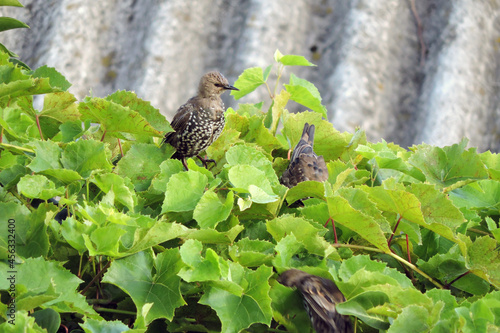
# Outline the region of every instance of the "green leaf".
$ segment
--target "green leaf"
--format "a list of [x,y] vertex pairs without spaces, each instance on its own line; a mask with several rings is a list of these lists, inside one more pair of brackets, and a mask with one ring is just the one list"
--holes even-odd
[[295,217],[287,215],[283,215],[266,223],[267,230],[273,237],[277,241],[279,241],[288,235],[294,235],[295,237],[310,253],[322,256],[327,257],[333,253],[336,253],[335,249],[322,237],[327,231],[324,227],[318,224],[311,222],[299,217]]
[[[179,249],[169,249],[154,258],[150,253],[141,252],[123,259],[115,260],[103,278],[103,282],[111,283],[117,286],[125,292],[130,295],[136,306],[137,310],[137,322],[143,325],[147,325],[154,320],[160,318],[165,318],[169,320],[173,318],[175,309],[186,304],[180,292],[180,279],[177,274],[183,265],[179,253]],[[152,304],[148,311],[144,314],[143,310],[147,304]]]
[[[424,219],[421,208],[421,204],[415,195],[406,191],[394,189],[385,189],[381,187],[374,187],[370,188],[363,185],[362,189],[368,193],[370,199],[377,204],[378,209],[385,211],[392,212],[399,215],[403,219],[417,224],[426,226],[427,224]],[[399,227],[400,228],[411,237],[416,243],[421,244],[421,236],[417,229],[416,233],[401,223]],[[398,229],[394,232],[398,233]]]
[[[264,125],[262,117],[258,116],[245,117],[235,113],[226,112],[227,121],[224,132],[233,129],[237,130],[240,134],[239,137],[247,143],[255,143],[267,152],[272,152],[274,149],[282,147],[277,139],[273,135]],[[235,144],[234,134],[226,139],[232,138],[234,142],[226,142],[226,144],[233,145]],[[227,151],[227,146],[223,149]]]
[[[18,140],[23,141],[27,140],[27,133],[29,129],[36,125],[34,120],[29,116],[23,112],[17,101],[17,102],[10,106],[4,108],[0,108],[0,124],[7,133],[12,136]],[[2,90],[0,84],[0,91]]]
[[290,99],[300,104],[305,106],[310,109],[319,113],[325,118],[327,118],[327,111],[325,107],[321,104],[321,97],[318,90],[313,84],[306,80],[299,78],[292,74],[291,73],[290,79],[290,83],[287,85],[285,85],[286,89],[290,94]]
[[139,135],[163,137],[162,133],[156,129],[139,113],[116,103],[102,98],[88,98],[79,104],[79,110],[82,120],[89,120],[100,124],[107,133],[113,135],[117,135],[117,132],[122,132]]
[[167,212],[181,212],[194,210],[197,204],[204,194],[208,181],[207,177],[203,174],[196,171],[190,170],[186,172],[177,173],[171,176],[168,182],[162,209],[162,213]]
[[327,200],[329,215],[334,221],[348,228],[357,233],[366,240],[376,247],[385,252],[389,252],[390,251],[387,244],[387,240],[381,228],[376,221],[375,218],[351,206],[349,201],[339,195],[332,196],[328,196]]
[[396,332],[400,332],[404,331],[417,333],[420,332],[429,332],[429,312],[423,306],[415,305],[411,305],[406,307],[405,307],[392,324],[388,331],[389,333]]
[[376,291],[367,291],[359,294],[345,302],[336,305],[336,310],[343,315],[351,315],[360,319],[365,323],[374,328],[382,330],[388,329],[390,325],[386,318],[375,313],[371,313],[370,310],[371,309],[389,302],[389,297],[384,292]]
[[112,333],[119,333],[129,331],[129,327],[118,320],[110,321],[97,320],[89,318],[84,323],[80,325],[86,333],[97,333],[101,332]]
[[[15,249],[16,255],[25,258],[42,256],[47,255],[49,248],[49,243],[45,221],[47,210],[43,204],[39,206],[37,210],[30,212],[26,207],[13,202],[0,202],[0,209],[2,212],[0,223],[5,227],[0,229],[0,259],[7,260],[7,254],[12,252],[7,250],[12,250],[12,238],[15,234]],[[11,223],[11,228],[7,228],[8,223]]]
[[305,57],[296,55],[283,55],[276,60],[286,66],[316,66],[308,61]]
[[283,55],[277,48],[274,54],[274,59],[276,62],[280,62],[279,61],[283,56]]
[[285,112],[283,116],[284,120],[284,128],[282,132],[287,138],[290,143],[289,148],[294,148],[300,139],[305,122],[315,125],[315,137],[314,150],[317,155],[323,156],[326,162],[333,160],[338,159],[347,146],[349,142],[348,138],[343,134],[335,130],[329,122],[325,120],[322,120],[322,116],[316,112],[302,112],[294,114]]
[[[38,68],[33,72],[33,78],[48,79],[52,88],[59,89],[65,92],[71,85],[61,73],[60,73],[54,68],[45,65]],[[68,97],[71,98],[69,99],[73,98],[71,94],[69,95],[63,95]]]
[[48,333],[56,333],[58,330],[61,323],[61,319],[59,314],[51,308],[46,308],[48,309],[44,309],[36,311],[30,316],[34,317],[37,324],[44,329],[46,329]]
[[268,203],[278,201],[278,196],[274,193],[269,180],[265,177],[265,172],[251,165],[243,165],[239,164],[229,169],[228,176],[229,180],[237,190],[241,190],[247,193],[250,193],[252,201],[256,203]]
[[474,242],[468,246],[468,253],[467,264],[473,273],[484,279],[497,288],[500,288],[500,251],[498,242],[489,236],[477,237]]
[[242,225],[236,225],[227,231],[221,232],[214,229],[199,229],[201,230],[193,229],[189,229],[189,234],[184,238],[198,240],[206,244],[226,244],[226,245],[234,243],[235,238],[245,229]]
[[233,206],[234,198],[234,193],[231,191],[228,192],[225,202],[221,202],[217,194],[212,190],[207,190],[203,195],[197,204],[194,210],[193,214],[193,218],[197,221],[201,228],[215,228],[219,222],[226,220],[231,212]]
[[116,167],[115,172],[119,175],[130,178],[135,187],[135,191],[145,191],[149,187],[154,176],[160,172],[160,165],[172,155],[173,151],[165,151],[152,144],[137,143],[132,146],[118,163]]
[[31,143],[32,146],[35,152],[35,156],[32,161],[28,166],[32,171],[36,172],[40,172],[49,169],[60,169],[63,167],[59,161],[61,154],[62,150],[57,143],[49,140],[43,141],[38,140]]
[[480,157],[474,148],[465,151],[467,140],[463,140],[458,144],[442,148],[425,145],[417,146],[415,153],[408,160],[410,164],[420,169],[426,177],[427,181],[437,185],[441,188],[454,184],[460,181],[475,179],[481,179],[488,178],[488,173]]
[[0,17],[0,32],[12,29],[23,28],[29,28],[29,26],[22,22],[13,18],[7,17]]
[[266,81],[267,81],[268,78],[273,66],[271,65],[267,66],[263,73],[263,80]]
[[201,254],[203,247],[202,242],[191,239],[185,242],[180,248],[180,255],[186,266],[181,269],[178,275],[184,280],[188,282],[201,281],[218,280],[221,275],[221,269],[219,263],[219,257],[211,248],[207,249],[204,258]]
[[368,143],[364,144],[359,144],[353,151],[370,160],[368,162],[377,172],[377,176],[384,180],[392,177],[398,180],[398,182],[421,182],[425,181],[425,177],[419,169],[410,165],[407,161],[408,157],[408,152],[404,149],[391,143],[390,144],[384,141],[373,144]]
[[66,147],[61,156],[61,162],[64,167],[65,168],[76,171],[84,178],[88,178],[93,170],[98,170],[111,171],[112,167],[111,163],[108,160],[104,144],[100,142],[92,140],[77,140],[79,141],[69,143]]
[[271,111],[272,115],[272,119],[271,128],[270,126],[271,133],[276,133],[279,121],[285,109],[285,107],[289,100],[291,95],[288,91],[284,90],[282,90],[279,94],[275,96],[272,106]]
[[[62,263],[50,262],[40,257],[34,259],[30,258],[26,259],[23,263],[17,266],[16,289],[20,291],[16,299],[17,311],[23,310],[30,311],[40,306],[49,307],[59,312],[77,312],[92,318],[100,318],[90,305],[88,305],[84,297],[77,292],[78,287],[83,281],[78,278],[69,271],[62,267]],[[0,282],[0,289],[7,290],[9,281],[3,278]],[[0,267],[4,272],[7,267]]]
[[479,155],[485,166],[486,166],[489,173],[491,179],[498,180],[500,180],[500,154],[492,153],[491,151],[487,151]]
[[61,182],[66,185],[82,179],[82,177],[76,171],[65,169],[46,169],[46,170],[39,172],[42,174],[47,176],[52,179],[55,179]]
[[[35,318],[28,315],[28,312],[23,310],[18,310],[15,314],[15,320],[11,321],[16,324],[12,324],[7,321],[1,324],[0,325],[0,331],[6,333],[19,333],[23,332],[38,333],[43,333],[47,332],[35,323]],[[13,320],[10,317],[9,320]]]
[[324,185],[320,182],[314,181],[305,181],[298,184],[292,188],[287,191],[286,198],[288,205],[298,200],[303,199],[308,197],[312,197],[317,198],[322,200],[326,200],[325,195],[325,189]]
[[238,145],[232,147],[227,151],[226,156],[227,163],[231,166],[246,165],[254,166],[265,173],[265,177],[274,185],[279,183],[278,178],[273,168],[272,162],[265,156],[265,154],[258,150],[253,147],[244,145]]
[[[68,92],[56,92],[54,93],[46,94],[44,100],[43,110],[39,115],[42,120],[45,117],[58,122],[63,123],[80,120],[80,114],[78,110],[78,105],[75,103],[77,100],[74,95]],[[80,130],[81,128],[81,121],[80,123]]]
[[495,214],[500,209],[500,182],[498,181],[487,179],[489,180],[481,180],[464,186],[454,190],[449,193],[449,196],[454,205],[458,207],[462,207],[477,210],[484,214]]
[[8,6],[21,7],[25,7],[17,0],[1,0],[0,3],[1,6]]
[[286,327],[287,331],[292,332],[311,332],[312,330],[310,322],[311,322],[308,314],[304,307],[303,299],[298,291],[284,286],[276,282],[271,289],[270,295],[272,299],[273,317],[275,320]]
[[132,211],[137,201],[137,199],[134,191],[133,193],[133,188],[129,187],[130,181],[128,178],[124,178],[119,175],[112,173],[108,173],[104,174],[97,174],[93,179],[92,177],[90,181],[95,184],[105,193],[113,191],[114,195],[114,199],[125,206]]
[[[163,221],[157,221],[147,217],[147,219],[154,222],[154,224],[147,224],[134,230],[132,244],[130,247],[126,246],[126,251],[119,253],[122,255],[127,255],[136,253],[147,249],[153,246],[181,237],[185,237],[190,233],[188,228],[178,223],[167,223]],[[139,219],[144,220],[146,217],[142,215]]]
[[251,240],[248,238],[243,238],[237,242],[233,245],[229,247],[229,253],[233,261],[237,262],[243,266],[248,267],[258,267],[264,265],[270,265],[273,257],[274,245],[268,241],[258,240]]
[[122,106],[127,107],[131,110],[138,112],[141,116],[145,118],[149,124],[157,130],[165,133],[173,131],[173,130],[169,123],[161,113],[148,102],[141,99],[133,92],[127,91],[116,91],[116,92],[106,97],[106,100],[111,101]]
[[258,67],[254,67],[244,70],[243,72],[238,78],[234,84],[235,87],[239,89],[239,91],[234,91],[236,90],[231,91],[231,95],[237,100],[246,95],[252,92],[261,85],[265,83],[263,72],[262,68]]
[[[160,171],[153,179],[151,183],[153,188],[159,191],[166,192],[168,182],[171,176],[184,170],[184,166],[180,160],[172,159],[168,159],[164,161],[159,165]],[[130,162],[134,161],[131,158]]]
[[22,177],[17,185],[18,192],[25,196],[29,198],[38,198],[43,200],[47,200],[55,196],[63,195],[65,191],[64,187],[60,187],[56,189],[55,184],[42,175],[26,175]]
[[244,286],[243,294],[239,296],[222,289],[215,287],[211,287],[204,293],[199,302],[202,304],[208,305],[214,309],[222,323],[222,327],[221,332],[238,332],[246,328],[255,323],[262,323],[266,325],[270,325],[272,317],[271,300],[269,296],[270,287],[267,281],[272,276],[272,267],[262,266],[254,271],[245,269],[240,281],[235,281]]

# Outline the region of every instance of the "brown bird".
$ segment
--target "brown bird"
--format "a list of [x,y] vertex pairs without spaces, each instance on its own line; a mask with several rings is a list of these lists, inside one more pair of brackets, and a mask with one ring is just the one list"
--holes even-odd
[[339,314],[336,310],[336,304],[344,302],[345,298],[333,281],[295,269],[291,269],[282,273],[277,281],[288,287],[296,287],[302,294],[304,301],[304,305],[309,315],[313,327],[317,333],[349,333],[353,332],[353,327],[351,322],[349,316]]
[[177,150],[172,157],[173,158],[182,160],[184,167],[188,169],[185,158],[197,156],[206,168],[208,162],[215,162],[215,161],[202,158],[199,154],[212,144],[219,136],[224,128],[225,122],[224,114],[225,110],[224,104],[219,96],[227,90],[240,90],[229,84],[227,79],[219,72],[214,71],[205,74],[200,81],[197,95],[191,98],[177,110],[171,123],[171,125],[175,132],[171,132],[167,133],[163,141],[173,146]]
[[305,123],[301,139],[293,151],[289,166],[282,175],[281,180],[282,184],[290,188],[297,185],[298,183],[309,180],[324,181],[328,178],[328,171],[323,156],[318,156],[314,153],[313,149],[315,126]]

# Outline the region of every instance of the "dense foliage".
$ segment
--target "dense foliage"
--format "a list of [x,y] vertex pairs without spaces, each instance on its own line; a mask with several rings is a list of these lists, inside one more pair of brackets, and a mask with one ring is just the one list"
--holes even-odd
[[[309,320],[297,292],[276,283],[277,273],[293,267],[334,280],[348,300],[337,307],[340,313],[356,316],[357,331],[386,330],[390,332],[494,332],[500,325],[500,258],[499,253],[500,155],[466,148],[467,140],[444,148],[421,144],[407,150],[388,142],[368,143],[363,130],[341,134],[325,119],[326,111],[315,85],[292,74],[288,84],[280,85],[282,73],[296,66],[312,66],[304,57],[276,53],[274,66],[246,69],[235,84],[241,91],[232,93],[237,99],[257,89],[268,89],[270,100],[257,104],[243,104],[226,112],[226,126],[220,138],[205,153],[218,164],[208,171],[189,158],[187,172],[178,160],[169,159],[174,150],[168,145],[160,146],[161,137],[172,128],[158,110],[131,92],[119,91],[105,98],[88,97],[79,102],[67,89],[71,86],[57,70],[45,66],[32,71],[11,61],[8,53],[0,53],[0,219],[1,332],[56,332],[62,324],[71,332],[181,332],[185,331],[224,332],[310,331]],[[324,183],[309,181],[287,190],[278,179],[288,164],[287,153],[298,141],[305,121],[316,125],[315,152],[326,159],[330,178]],[[10,280],[3,277],[7,271],[15,271],[15,327],[7,322]],[[285,109],[292,100],[311,110],[293,115]],[[43,105],[39,111],[33,107],[33,95],[43,95]],[[276,85],[270,88],[267,78],[276,74]],[[70,217],[61,221],[61,210],[68,210]],[[9,241],[9,234],[15,235],[15,247]],[[304,205],[289,205],[302,198]],[[264,103],[272,105],[263,112]]]

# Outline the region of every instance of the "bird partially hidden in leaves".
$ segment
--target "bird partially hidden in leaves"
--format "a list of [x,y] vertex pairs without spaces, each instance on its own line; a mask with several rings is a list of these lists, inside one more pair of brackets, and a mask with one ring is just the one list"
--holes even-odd
[[305,123],[301,138],[293,151],[288,168],[283,172],[281,179],[281,183],[289,188],[297,185],[298,183],[309,180],[313,180],[322,182],[328,179],[328,171],[323,156],[317,156],[313,150],[315,127],[316,126]]
[[224,104],[220,97],[222,93],[228,90],[240,90],[229,84],[228,80],[220,72],[212,71],[204,75],[201,79],[198,88],[197,95],[189,99],[186,103],[179,107],[171,123],[172,128],[176,132],[170,132],[166,134],[163,142],[171,145],[177,150],[171,158],[180,159],[187,170],[186,158],[197,156],[201,161],[206,168],[208,162],[216,162],[212,160],[205,159],[199,155],[203,151],[213,143],[220,135],[225,125],[225,120],[224,115],[225,109]]
[[313,275],[297,269],[291,269],[282,273],[278,279],[278,282],[289,287],[294,287],[298,289],[302,295],[304,300],[304,305],[308,313],[311,320],[312,326],[317,333],[349,333],[353,332],[353,327],[349,316],[339,314],[336,310],[336,305],[345,301],[345,297],[337,287],[333,281]]

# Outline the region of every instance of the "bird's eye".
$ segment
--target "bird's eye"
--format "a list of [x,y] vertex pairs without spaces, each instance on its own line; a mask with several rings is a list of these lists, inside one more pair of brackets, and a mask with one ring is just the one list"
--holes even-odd
[[218,87],[223,87],[223,85],[219,83],[215,83],[215,86]]

